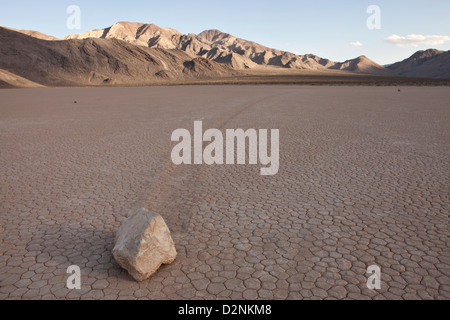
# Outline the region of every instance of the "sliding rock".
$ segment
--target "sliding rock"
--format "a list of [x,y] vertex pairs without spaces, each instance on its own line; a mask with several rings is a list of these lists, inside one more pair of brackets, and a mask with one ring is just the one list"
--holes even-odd
[[175,259],[177,254],[174,243],[171,237],[170,232],[163,218],[158,214],[146,211],[145,209],[140,209],[122,224],[117,234],[113,254],[114,258],[119,265],[128,271],[131,276],[138,282],[146,280],[156,272],[162,264],[171,264]]

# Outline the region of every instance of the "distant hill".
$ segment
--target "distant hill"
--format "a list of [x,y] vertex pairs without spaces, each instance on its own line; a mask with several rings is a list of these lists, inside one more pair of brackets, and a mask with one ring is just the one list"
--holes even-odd
[[393,71],[396,75],[410,77],[439,78],[450,78],[450,51],[441,51],[434,49],[430,49],[425,51],[418,51],[410,57],[400,62],[395,63],[387,67],[389,69]]
[[25,34],[32,37],[44,40],[48,40],[51,41],[55,40],[59,40],[58,38],[48,35],[42,33],[37,31],[29,30],[19,30],[12,28],[6,28],[8,29]]
[[357,57],[358,58],[346,61],[342,63],[337,63],[333,66],[329,68],[347,71],[357,73],[361,73],[378,75],[382,75],[386,76],[393,75],[392,71],[382,66],[377,64],[371,60],[364,56]]

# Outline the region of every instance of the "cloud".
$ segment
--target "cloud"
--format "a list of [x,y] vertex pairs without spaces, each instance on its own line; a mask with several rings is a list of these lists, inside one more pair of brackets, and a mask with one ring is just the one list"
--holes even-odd
[[360,47],[364,45],[360,42],[359,41],[355,42],[351,42],[349,43],[351,46]]
[[412,34],[405,36],[399,36],[394,34],[383,40],[389,43],[399,47],[417,47],[420,45],[438,45],[443,44],[450,41],[450,37],[441,35],[426,35]]

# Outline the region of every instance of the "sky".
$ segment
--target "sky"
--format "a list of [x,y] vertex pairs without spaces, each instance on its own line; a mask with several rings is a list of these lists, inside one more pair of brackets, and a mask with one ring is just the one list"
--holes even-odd
[[[283,1],[249,0],[230,0],[224,1],[206,0],[161,0],[155,1],[117,0],[41,0],[0,0],[0,25],[20,29],[34,30],[60,38],[70,34],[108,27],[119,21],[153,23],[161,27],[171,27],[183,33],[199,33],[204,30],[215,29],[274,48],[300,54],[310,53],[336,61],[343,61],[364,55],[378,63],[384,65],[405,59],[417,51],[432,48],[443,50],[450,50],[450,0],[319,0],[287,0]],[[69,29],[67,25],[68,17],[67,8],[73,4],[80,8],[80,29]],[[377,6],[378,10],[368,10],[372,6]]]

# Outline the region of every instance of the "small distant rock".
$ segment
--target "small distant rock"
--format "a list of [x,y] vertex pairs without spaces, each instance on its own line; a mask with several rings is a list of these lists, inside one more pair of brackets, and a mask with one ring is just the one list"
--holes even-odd
[[170,264],[176,259],[177,253],[169,230],[164,220],[159,214],[150,212],[144,209],[140,209],[122,224],[117,234],[113,251],[114,258],[121,267],[127,270],[134,279],[139,282],[147,280],[150,277],[164,264]]
[[77,104],[77,101],[74,101],[75,104]]

